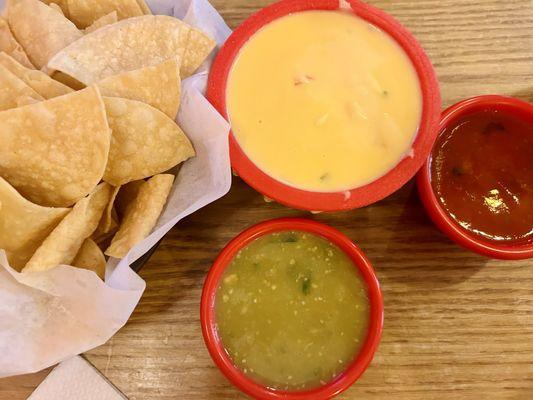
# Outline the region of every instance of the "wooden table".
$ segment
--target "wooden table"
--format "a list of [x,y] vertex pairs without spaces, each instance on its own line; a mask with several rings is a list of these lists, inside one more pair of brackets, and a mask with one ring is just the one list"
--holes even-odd
[[[306,216],[332,225],[351,237],[366,253],[373,263],[382,285],[385,304],[385,324],[382,342],[371,366],[359,381],[341,397],[348,399],[455,399],[533,399],[533,261],[509,262],[488,260],[459,248],[436,230],[423,211],[412,182],[392,196],[372,206],[349,212],[313,216],[264,201],[261,196],[236,178],[231,192],[224,198],[189,217],[169,233],[141,274],[147,283],[147,290],[128,324],[106,344],[87,353],[86,357],[131,399],[180,399],[187,400],[244,398],[217,370],[204,347],[199,324],[199,300],[204,277],[216,255],[231,238],[253,223],[280,216]],[[433,61],[439,77],[445,106],[469,96],[490,93],[506,94],[533,101],[533,2],[529,0],[372,0],[372,4],[389,11],[417,36]],[[25,399],[47,374],[48,370],[36,374],[0,380],[0,400]],[[212,0],[232,28],[252,13],[270,2],[261,0]]]

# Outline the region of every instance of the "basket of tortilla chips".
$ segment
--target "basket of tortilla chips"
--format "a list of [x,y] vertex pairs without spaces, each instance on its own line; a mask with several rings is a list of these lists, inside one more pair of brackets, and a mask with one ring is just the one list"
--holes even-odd
[[[0,217],[0,317],[3,323],[0,327],[0,376],[35,371],[104,342],[126,322],[144,289],[144,282],[128,267],[146,252],[180,219],[226,193],[231,180],[227,144],[227,125],[203,97],[209,63],[208,58],[230,31],[207,1],[158,1],[151,7],[142,0],[8,0],[0,20]],[[47,351],[34,351],[44,345]]]

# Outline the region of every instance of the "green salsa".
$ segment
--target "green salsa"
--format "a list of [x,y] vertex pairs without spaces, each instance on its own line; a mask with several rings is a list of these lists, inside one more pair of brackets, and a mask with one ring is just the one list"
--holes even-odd
[[218,333],[227,352],[235,365],[247,375],[259,383],[276,389],[293,390],[310,389],[327,383],[343,372],[358,353],[365,339],[369,322],[369,302],[365,284],[349,257],[335,245],[316,235],[298,231],[287,231],[263,236],[253,241],[238,252],[222,276],[216,297],[215,309]]

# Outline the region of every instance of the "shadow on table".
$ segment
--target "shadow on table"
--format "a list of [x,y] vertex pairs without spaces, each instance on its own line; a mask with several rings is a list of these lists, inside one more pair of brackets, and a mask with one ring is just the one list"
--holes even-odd
[[[397,276],[403,283],[414,286],[421,286],[438,288],[455,285],[464,281],[486,266],[488,259],[467,250],[456,244],[439,231],[427,215],[424,208],[419,199],[416,187],[413,187],[407,196],[403,209],[391,231],[386,249],[389,267],[395,268],[399,272]],[[391,273],[391,279],[396,275]]]

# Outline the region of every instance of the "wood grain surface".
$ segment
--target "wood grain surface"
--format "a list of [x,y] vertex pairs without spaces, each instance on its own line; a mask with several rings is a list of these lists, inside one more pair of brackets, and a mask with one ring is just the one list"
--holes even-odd
[[[238,399],[246,398],[230,385],[214,366],[204,346],[199,325],[199,301],[204,277],[216,255],[229,240],[251,224],[275,217],[303,216],[330,224],[348,235],[364,250],[372,262],[382,285],[385,304],[385,322],[382,342],[372,364],[360,380],[341,397],[345,399],[403,399],[407,400],[448,399],[533,399],[533,261],[507,262],[486,259],[459,248],[438,232],[424,213],[412,182],[395,194],[375,205],[354,211],[332,214],[311,215],[264,202],[261,196],[236,178],[232,190],[227,196],[183,221],[168,234],[141,274],[147,283],[147,290],[128,324],[106,344],[87,353],[86,357],[131,399]],[[440,80],[444,106],[473,95],[495,93],[510,95],[533,101],[533,2],[529,0],[372,0],[373,4],[388,11],[408,27],[419,39],[434,63]],[[24,400],[47,374],[48,370],[36,374],[0,380],[0,400]],[[212,0],[231,27],[235,27],[251,13],[270,2],[259,0]]]

